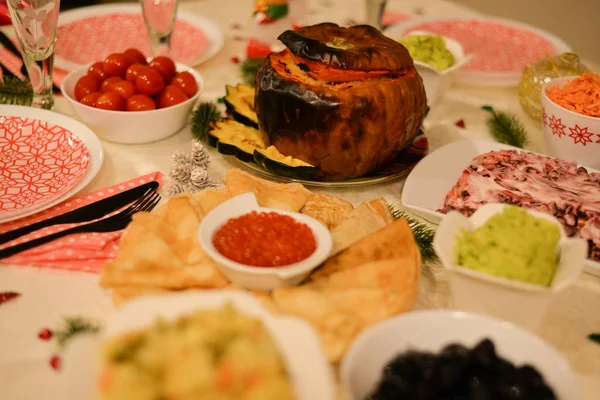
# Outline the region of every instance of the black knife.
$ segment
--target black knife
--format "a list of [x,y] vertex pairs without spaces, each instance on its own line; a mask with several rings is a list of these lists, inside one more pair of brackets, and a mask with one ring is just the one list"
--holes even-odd
[[142,185],[95,202],[68,212],[42,221],[0,234],[0,246],[19,237],[49,226],[61,224],[84,222],[100,218],[127,205],[136,200],[146,193],[150,189],[158,189],[158,182],[152,181]]

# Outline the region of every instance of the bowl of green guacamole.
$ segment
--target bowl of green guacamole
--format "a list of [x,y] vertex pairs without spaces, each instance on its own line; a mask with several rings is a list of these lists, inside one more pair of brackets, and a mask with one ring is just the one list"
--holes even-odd
[[423,80],[429,105],[430,107],[437,103],[454,81],[458,70],[471,59],[471,55],[465,55],[462,46],[456,41],[446,37],[422,31],[413,31],[407,35],[399,38],[393,38],[405,47],[406,47],[414,62],[417,71]]
[[467,311],[483,313],[514,322],[525,327],[535,329],[541,321],[554,296],[571,285],[582,270],[587,252],[587,242],[581,238],[567,238],[560,222],[550,215],[510,205],[498,204],[486,204],[468,218],[457,212],[448,213],[442,220],[434,238],[434,247],[449,277],[452,303],[454,307]]

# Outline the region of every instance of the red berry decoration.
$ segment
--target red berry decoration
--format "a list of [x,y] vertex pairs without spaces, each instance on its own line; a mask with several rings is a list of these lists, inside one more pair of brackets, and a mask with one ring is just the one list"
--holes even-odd
[[465,121],[462,119],[461,119],[457,121],[456,120],[455,125],[458,127],[464,129],[466,125],[465,126]]
[[51,367],[55,370],[60,370],[61,368],[61,360],[59,356],[57,355],[53,355],[55,356],[52,356],[49,362]]
[[43,340],[48,340],[52,338],[53,334],[51,330],[47,328],[44,328],[40,330],[38,334],[38,337]]
[[9,292],[11,291],[7,292],[1,292],[0,295],[0,304],[2,304],[9,301],[14,299],[20,296],[20,293],[14,292]]
[[238,57],[235,56],[231,58],[231,61],[235,64],[239,64],[240,60]]

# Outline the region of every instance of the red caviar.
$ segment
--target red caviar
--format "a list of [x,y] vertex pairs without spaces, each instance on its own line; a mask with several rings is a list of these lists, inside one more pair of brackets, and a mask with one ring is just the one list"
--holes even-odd
[[306,225],[297,221],[292,217],[273,212],[259,212],[254,211],[241,217],[229,219],[213,236],[213,245],[224,256],[239,263],[251,266],[274,267],[289,265],[307,259],[316,249],[316,240],[310,228]]

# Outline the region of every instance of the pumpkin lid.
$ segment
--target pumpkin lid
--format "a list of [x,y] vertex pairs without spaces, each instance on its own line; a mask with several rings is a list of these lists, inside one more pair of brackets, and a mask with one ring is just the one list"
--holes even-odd
[[377,70],[386,70],[392,72],[401,72],[413,67],[413,61],[407,49],[399,43],[385,36],[374,27],[367,25],[358,25],[347,28],[341,27],[333,23],[322,23],[305,27],[295,31],[289,30],[282,33],[278,38],[294,55],[341,69],[370,71]]

